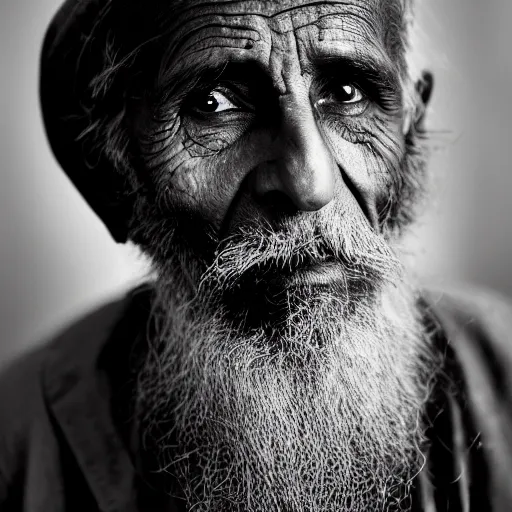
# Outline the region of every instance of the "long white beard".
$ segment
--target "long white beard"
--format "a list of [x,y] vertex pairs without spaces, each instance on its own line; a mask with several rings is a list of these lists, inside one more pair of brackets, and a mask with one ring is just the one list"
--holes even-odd
[[174,429],[157,442],[161,467],[178,481],[181,488],[172,490],[185,497],[189,507],[199,511],[290,512],[408,510],[410,482],[422,464],[421,448],[422,442],[421,411],[428,394],[426,383],[430,359],[428,345],[417,317],[413,294],[406,286],[387,284],[372,302],[359,304],[357,312],[347,319],[340,313],[343,306],[336,297],[322,292],[304,301],[303,307],[295,309],[285,331],[280,331],[281,347],[277,349],[263,330],[246,336],[236,332],[222,319],[222,311],[196,307],[174,293],[161,298],[172,317],[155,351],[150,353],[140,381],[139,407],[146,435],[154,435],[160,425],[172,423]]
[[[176,243],[173,260],[161,263],[154,317],[158,333],[151,346],[139,380],[138,411],[144,440],[175,487],[171,491],[185,498],[190,510],[229,512],[355,512],[408,510],[410,482],[421,467],[423,438],[421,417],[434,364],[416,306],[416,297],[386,242],[370,230],[358,212],[348,215],[339,204],[315,213],[292,220],[277,230],[245,223],[226,243],[207,272],[193,264],[194,256]],[[246,325],[230,315],[222,293],[243,289],[244,276],[267,272],[270,267],[286,270],[298,258],[302,261],[323,262],[326,258],[340,262],[341,287],[288,288],[281,295],[279,324]]]

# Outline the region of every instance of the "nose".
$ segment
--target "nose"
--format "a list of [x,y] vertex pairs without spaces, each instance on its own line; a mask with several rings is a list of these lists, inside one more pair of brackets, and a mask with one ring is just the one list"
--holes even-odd
[[294,95],[281,98],[281,122],[279,134],[275,141],[276,151],[271,154],[277,158],[263,162],[253,171],[253,192],[260,201],[264,202],[270,199],[275,202],[277,197],[286,198],[299,211],[318,211],[334,199],[336,176],[339,171],[328,146],[326,144],[319,129],[308,98],[305,102],[299,102]]

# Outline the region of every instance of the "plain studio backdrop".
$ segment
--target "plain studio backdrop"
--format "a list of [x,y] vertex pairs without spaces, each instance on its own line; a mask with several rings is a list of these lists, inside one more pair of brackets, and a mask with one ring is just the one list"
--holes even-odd
[[[0,363],[32,344],[40,342],[70,321],[105,300],[120,293],[142,277],[143,269],[129,248],[115,244],[57,165],[47,145],[41,123],[38,100],[38,59],[44,31],[61,0],[0,0],[0,15]],[[510,29],[512,2],[507,0],[417,0],[422,3],[420,16],[424,43],[428,43],[425,56],[436,75],[436,84],[429,122],[438,149],[429,167],[433,174],[432,197],[412,243],[418,256],[416,270],[427,282],[445,285],[460,282],[476,283],[512,296],[512,276],[509,269],[512,252],[512,188],[510,124],[512,117],[512,33]]]

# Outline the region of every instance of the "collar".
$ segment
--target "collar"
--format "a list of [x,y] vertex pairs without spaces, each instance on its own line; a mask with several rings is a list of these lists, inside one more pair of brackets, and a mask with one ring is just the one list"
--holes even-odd
[[133,512],[137,511],[135,491],[135,470],[127,451],[113,423],[110,407],[108,383],[105,376],[98,372],[98,361],[101,353],[121,319],[127,316],[133,303],[134,291],[122,299],[109,303],[80,321],[65,332],[52,344],[43,372],[43,387],[50,412],[60,427],[102,512]]

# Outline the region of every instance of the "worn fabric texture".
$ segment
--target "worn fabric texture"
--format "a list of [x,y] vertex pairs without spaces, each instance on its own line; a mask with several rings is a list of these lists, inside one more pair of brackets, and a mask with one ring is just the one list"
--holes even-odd
[[[150,287],[141,287],[119,301],[106,305],[72,326],[54,340],[10,365],[0,376],[0,510],[32,512],[89,511],[181,511],[181,505],[160,494],[138,475],[131,409],[133,386],[150,312],[152,293]],[[502,300],[482,292],[455,293],[427,292],[421,302],[427,327],[435,332],[434,341],[445,356],[445,363],[427,410],[430,449],[425,467],[415,482],[413,511],[435,512],[508,511],[512,502],[512,354],[512,308]]]

